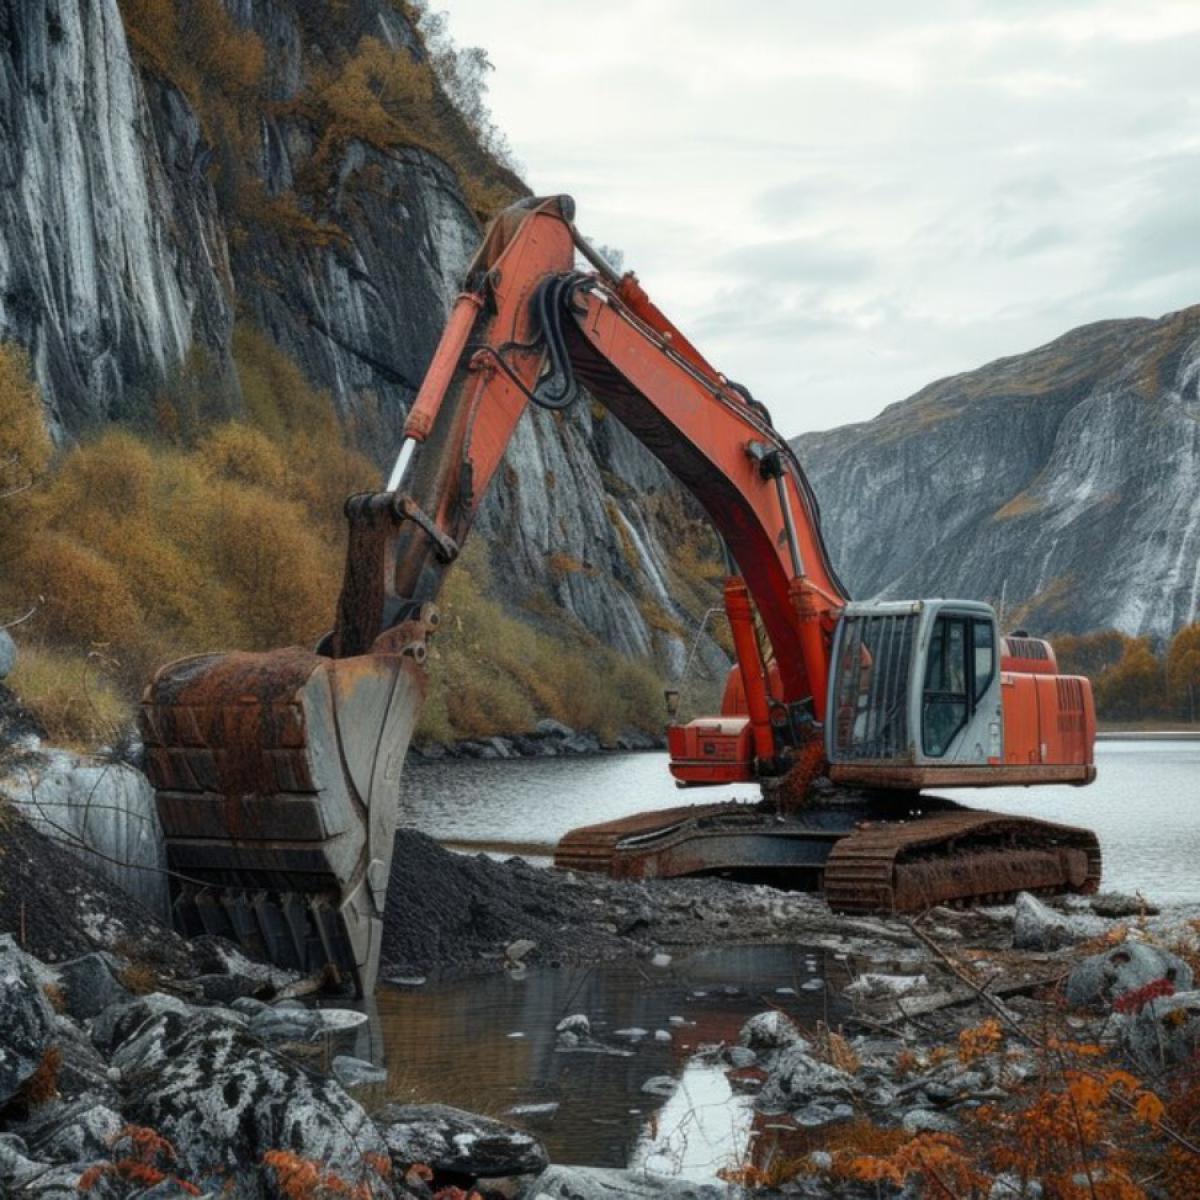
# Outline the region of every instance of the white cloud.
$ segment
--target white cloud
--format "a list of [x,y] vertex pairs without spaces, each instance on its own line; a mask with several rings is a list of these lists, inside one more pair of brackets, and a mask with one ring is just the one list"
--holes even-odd
[[483,44],[494,62],[492,106],[536,192],[571,191],[588,236],[620,249],[656,301],[717,365],[755,390],[786,434],[867,418],[933,379],[1041,344],[1085,320],[1156,313],[1200,301],[1200,217],[1193,216],[1200,161],[1195,65],[1200,49],[1200,4],[1185,0],[935,0],[916,7],[878,0],[841,4],[818,0],[610,0],[594,7],[552,0],[449,0],[451,32],[461,44]]

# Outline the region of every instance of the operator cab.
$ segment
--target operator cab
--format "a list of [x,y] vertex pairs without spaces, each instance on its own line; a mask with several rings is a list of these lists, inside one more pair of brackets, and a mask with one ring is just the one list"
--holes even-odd
[[842,612],[834,638],[825,735],[831,778],[840,783],[915,789],[928,785],[979,786],[1056,781],[1087,784],[1095,776],[1092,758],[1095,725],[1090,686],[1085,678],[1059,676],[1052,646],[1039,638],[999,636],[995,612],[989,605],[971,601],[930,599],[850,604]]

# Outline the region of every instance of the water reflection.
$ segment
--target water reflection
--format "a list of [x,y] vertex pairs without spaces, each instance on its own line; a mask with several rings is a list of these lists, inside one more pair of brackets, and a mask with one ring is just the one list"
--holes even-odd
[[[842,984],[845,967],[817,948],[771,945],[726,947],[698,951],[659,969],[643,963],[599,964],[589,968],[540,968],[520,978],[499,975],[399,989],[382,986],[375,998],[374,1033],[389,1073],[387,1084],[362,1093],[365,1101],[443,1102],[502,1118],[539,1134],[555,1161],[607,1166],[643,1165],[695,1178],[708,1177],[743,1150],[753,1117],[745,1099],[732,1091],[719,1060],[696,1057],[701,1046],[735,1041],[745,1018],[770,1006],[782,1008],[804,1025],[840,1019],[841,1011],[822,987],[803,987],[823,977]],[[615,1053],[564,1052],[556,1048],[555,1025],[573,1012],[589,1015],[593,1037]],[[643,1084],[659,1075],[680,1081],[670,1097],[644,1091]]]

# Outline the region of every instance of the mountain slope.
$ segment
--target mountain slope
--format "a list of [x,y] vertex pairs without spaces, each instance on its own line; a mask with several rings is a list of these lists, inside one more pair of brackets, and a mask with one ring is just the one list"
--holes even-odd
[[820,499],[832,555],[855,597],[957,595],[1007,601],[1008,618],[1044,631],[1079,632],[1111,627],[1164,638],[1200,613],[1200,306],[1154,319],[1113,320],[1081,327],[1038,349],[934,383],[870,421],[793,439]]
[[[235,327],[271,339],[335,408],[349,439],[385,468],[487,215],[528,189],[487,150],[440,83],[409,5],[381,0],[145,0],[63,5],[48,0],[0,0],[0,342],[14,341],[28,351],[57,444],[89,439],[115,421],[158,439],[183,441],[218,422],[252,416],[253,390],[235,361]],[[631,438],[580,403],[559,422],[541,410],[526,417],[480,520],[496,596],[553,638],[592,638],[671,672],[679,666],[713,588],[676,553],[680,543],[704,545],[695,518],[664,469]],[[717,644],[704,637],[699,657],[714,678],[726,661]]]

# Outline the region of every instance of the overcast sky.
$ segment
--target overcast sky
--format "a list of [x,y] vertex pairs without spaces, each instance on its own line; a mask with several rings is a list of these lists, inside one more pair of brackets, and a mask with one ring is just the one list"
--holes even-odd
[[787,435],[864,419],[936,378],[1033,347],[1087,320],[1160,313],[1200,301],[1200,8],[1196,0],[958,0],[606,0],[598,5],[556,0],[431,0],[449,11],[451,33],[461,45],[484,45],[492,58],[491,105],[534,191],[573,193],[580,227],[593,239],[620,248],[652,296],[720,369],[752,388]]

